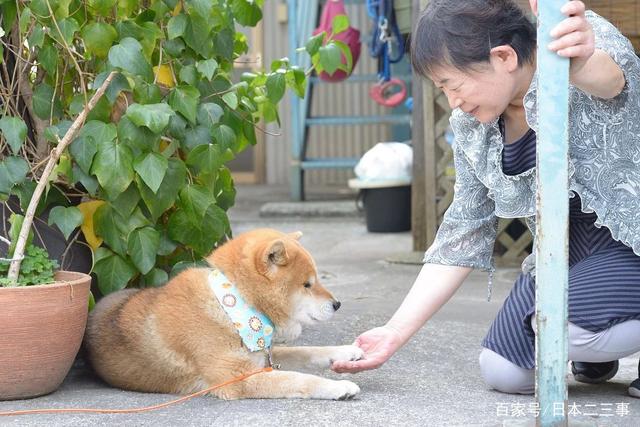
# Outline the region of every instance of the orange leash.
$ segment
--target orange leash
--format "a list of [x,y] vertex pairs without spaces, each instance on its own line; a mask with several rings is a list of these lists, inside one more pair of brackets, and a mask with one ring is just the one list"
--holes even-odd
[[52,413],[94,413],[109,414],[116,413],[120,414],[125,413],[135,413],[146,412],[155,410],[183,402],[192,398],[197,397],[219,388],[238,382],[242,381],[254,375],[265,372],[270,372],[274,369],[271,367],[266,367],[232,379],[225,382],[194,393],[171,401],[156,405],[138,408],[122,409],[77,408],[45,409],[20,410],[14,411],[0,412],[0,416],[9,416],[35,414]]

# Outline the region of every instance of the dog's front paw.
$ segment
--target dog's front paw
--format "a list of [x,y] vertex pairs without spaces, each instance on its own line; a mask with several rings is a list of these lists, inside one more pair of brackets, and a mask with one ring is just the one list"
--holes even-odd
[[327,386],[323,387],[324,390],[319,391],[318,395],[313,397],[322,399],[341,400],[350,400],[356,397],[360,393],[360,389],[358,385],[350,381],[346,380],[334,381],[332,380]]
[[364,353],[362,349],[354,345],[345,345],[341,346],[331,347],[332,352],[330,352],[329,357],[329,362],[328,366],[330,367],[333,362],[338,361],[353,361],[362,359]]
[[343,346],[336,346],[318,347],[314,355],[310,360],[311,367],[312,366],[324,369],[329,369],[334,361],[352,361],[361,359],[363,356],[363,351],[359,347],[352,345],[345,345]]
[[360,389],[358,385],[350,381],[346,380],[343,380],[338,382],[340,385],[340,389],[337,394],[337,397],[334,397],[334,400],[350,400],[356,397],[360,393]]

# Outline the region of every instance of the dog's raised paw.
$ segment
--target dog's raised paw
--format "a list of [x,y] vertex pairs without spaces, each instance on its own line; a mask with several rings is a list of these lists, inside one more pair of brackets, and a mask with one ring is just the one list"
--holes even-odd
[[333,347],[333,351],[329,358],[329,365],[336,361],[353,361],[362,359],[364,353],[362,349],[356,346],[352,345],[345,345],[343,346],[339,346]]

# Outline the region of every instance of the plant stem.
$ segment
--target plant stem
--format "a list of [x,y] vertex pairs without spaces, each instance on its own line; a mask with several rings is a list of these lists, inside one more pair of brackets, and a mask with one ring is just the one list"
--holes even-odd
[[[21,55],[19,47],[23,45],[23,41],[20,36],[19,23],[17,20],[11,32],[12,45],[15,47],[14,59],[15,57],[14,75],[14,79],[7,79],[7,84],[12,81],[12,86],[17,83],[17,90],[13,91],[14,87],[10,88],[13,93],[18,92],[22,98],[27,109],[29,121],[31,122],[36,145],[36,160],[45,159],[48,142],[44,135],[46,126],[46,122],[37,116],[33,108],[33,92],[30,84],[29,73],[32,66],[30,54],[25,58]],[[19,111],[18,105],[20,105],[16,99],[16,109]],[[24,61],[24,66],[19,62]]]
[[100,87],[85,106],[83,110],[73,123],[60,142],[52,151],[50,158],[40,178],[29,203],[20,231],[10,268],[7,276],[10,282],[17,282],[21,263],[25,248],[28,235],[38,203],[46,185],[49,177],[59,158],[68,145],[72,142],[78,132],[84,123],[88,114],[95,106],[104,93],[117,72],[113,70]]

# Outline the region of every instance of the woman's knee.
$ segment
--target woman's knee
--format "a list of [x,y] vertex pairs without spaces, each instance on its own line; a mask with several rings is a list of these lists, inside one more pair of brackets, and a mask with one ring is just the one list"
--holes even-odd
[[619,323],[607,329],[596,332],[589,331],[569,322],[568,327],[569,349],[569,359],[584,362],[606,362],[623,358],[640,351],[640,320],[634,319]]
[[480,354],[479,361],[481,374],[487,384],[492,388],[503,393],[518,394],[533,394],[535,389],[534,370],[522,368],[514,364],[495,352],[484,347]]

